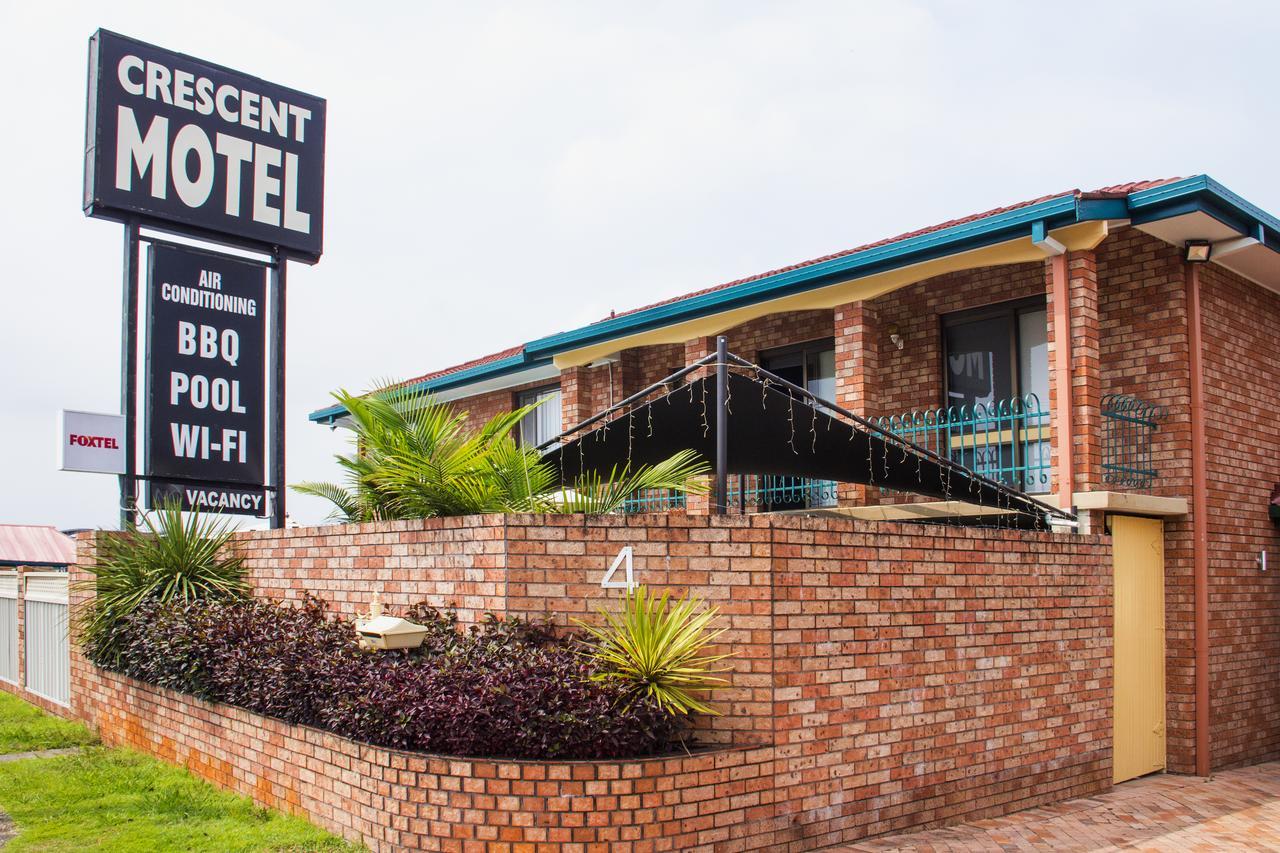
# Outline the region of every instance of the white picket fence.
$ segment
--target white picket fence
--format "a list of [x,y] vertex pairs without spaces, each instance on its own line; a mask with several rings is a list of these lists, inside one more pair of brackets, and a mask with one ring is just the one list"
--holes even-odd
[[18,573],[13,571],[0,572],[0,679],[16,685],[19,680],[18,600]]
[[[28,572],[21,575],[24,586],[25,672],[27,689],[33,693],[64,705],[70,704],[69,609],[69,594],[68,575],[64,572]],[[14,600],[13,671],[16,679],[16,599]],[[3,614],[0,610],[0,630],[4,630]]]

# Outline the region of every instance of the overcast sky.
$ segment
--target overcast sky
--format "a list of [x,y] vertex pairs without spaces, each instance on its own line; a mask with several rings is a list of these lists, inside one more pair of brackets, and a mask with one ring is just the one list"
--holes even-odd
[[[338,476],[331,459],[344,439],[306,420],[337,386],[362,391],[376,379],[413,376],[649,302],[1018,200],[1137,179],[1207,172],[1264,209],[1280,213],[1274,54],[1280,39],[1280,3],[853,3],[341,3],[59,3],[1,0],[0,257],[4,298],[0,326],[0,521],[110,527],[116,523],[116,478],[56,471],[56,418],[60,408],[119,411],[121,225],[85,218],[80,211],[87,38],[101,26],[325,97],[329,106],[324,258],[316,267],[290,266],[288,311],[288,471],[290,481]],[[290,513],[303,522],[322,519],[327,507],[295,496]]]

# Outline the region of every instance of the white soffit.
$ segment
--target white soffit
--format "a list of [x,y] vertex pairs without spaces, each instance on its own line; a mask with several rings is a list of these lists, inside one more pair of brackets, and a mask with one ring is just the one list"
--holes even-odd
[[[552,363],[481,381],[433,393],[433,398],[440,402],[450,402],[489,392],[502,390],[536,382],[545,382],[549,384],[559,380],[560,372]],[[350,416],[345,414],[336,418],[332,423],[322,422],[334,428],[351,426]]]
[[435,399],[445,402],[461,399],[489,392],[502,390],[545,380],[548,384],[559,379],[561,371],[552,364],[543,365],[485,380],[432,393]]
[[[1203,212],[1199,211],[1135,226],[1142,231],[1180,248],[1189,240],[1208,240],[1215,243],[1236,239],[1244,235]],[[1259,244],[1255,244],[1216,258],[1211,255],[1210,262],[1218,264],[1275,292],[1280,292],[1280,254]]]

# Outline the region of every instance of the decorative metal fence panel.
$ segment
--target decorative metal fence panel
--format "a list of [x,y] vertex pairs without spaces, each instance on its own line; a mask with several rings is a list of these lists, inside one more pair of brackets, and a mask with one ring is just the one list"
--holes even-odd
[[625,503],[623,509],[624,513],[639,513],[660,512],[685,508],[687,501],[684,493],[666,489],[650,489],[637,491]]
[[16,572],[0,572],[0,679],[15,684],[19,682],[18,616],[17,607],[18,577]]
[[[730,511],[749,513],[827,507],[836,505],[838,483],[832,481],[770,475],[729,475],[727,501]],[[666,490],[646,490],[633,494],[624,505],[624,513],[660,512],[686,508],[687,500],[685,494]]]
[[738,475],[729,477],[727,502],[729,507],[744,512],[762,512],[792,509],[808,509],[835,506],[837,498],[837,483],[833,481],[773,475]]
[[60,704],[70,704],[69,618],[68,582],[66,573],[45,573],[27,573],[24,577],[25,588],[24,601],[26,687],[30,691]]
[[1051,483],[1050,433],[1049,412],[1043,408],[1036,394],[991,403],[915,411],[872,419],[878,426],[988,477],[1032,494],[1049,492]]
[[1102,397],[1101,410],[1103,418],[1103,478],[1105,483],[1134,487],[1147,487],[1160,475],[1154,466],[1152,450],[1153,436],[1166,413],[1164,408],[1129,395],[1112,394]]

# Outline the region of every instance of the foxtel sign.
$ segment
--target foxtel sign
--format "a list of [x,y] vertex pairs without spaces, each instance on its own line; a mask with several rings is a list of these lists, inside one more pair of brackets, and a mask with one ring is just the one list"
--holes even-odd
[[181,226],[182,230],[280,248],[294,258],[313,264],[322,253],[324,160],[326,104],[324,100],[182,54],[175,53],[100,29],[90,38],[89,87],[86,133],[84,208],[87,215],[116,220],[135,218],[144,224]]

